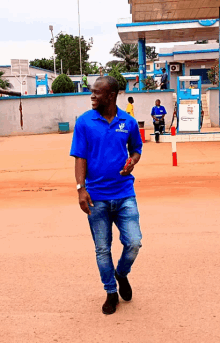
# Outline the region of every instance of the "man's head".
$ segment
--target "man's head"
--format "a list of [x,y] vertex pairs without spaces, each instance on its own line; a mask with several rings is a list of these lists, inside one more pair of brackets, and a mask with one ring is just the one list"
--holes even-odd
[[133,105],[134,101],[133,97],[128,97],[128,101],[131,105],[132,103]]
[[160,99],[158,99],[155,101],[155,105],[159,107],[161,103]]
[[117,97],[119,90],[119,85],[116,79],[110,76],[104,76],[106,77],[101,77],[97,78],[91,89],[92,93],[91,97],[92,105],[92,109],[95,109],[100,111],[101,112],[113,105],[115,106],[116,104]]
[[88,76],[88,74],[89,73],[85,72],[85,76]]
[[163,68],[162,71],[164,74],[166,72],[166,68]]

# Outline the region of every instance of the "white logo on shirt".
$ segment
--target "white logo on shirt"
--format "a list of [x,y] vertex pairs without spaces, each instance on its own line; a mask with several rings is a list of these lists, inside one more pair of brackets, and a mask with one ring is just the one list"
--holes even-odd
[[121,132],[128,133],[128,130],[124,130],[125,124],[126,123],[122,123],[120,124],[119,125],[119,129],[116,129],[116,132]]

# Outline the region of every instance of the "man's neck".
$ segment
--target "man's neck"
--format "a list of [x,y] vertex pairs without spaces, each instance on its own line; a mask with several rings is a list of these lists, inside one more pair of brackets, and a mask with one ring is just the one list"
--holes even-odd
[[117,109],[116,105],[113,105],[111,106],[107,108],[106,108],[101,112],[99,113],[110,123],[112,121],[117,114]]

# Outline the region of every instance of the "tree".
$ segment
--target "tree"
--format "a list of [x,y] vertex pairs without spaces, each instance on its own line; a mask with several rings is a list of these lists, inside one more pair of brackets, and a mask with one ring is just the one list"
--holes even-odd
[[53,93],[73,93],[75,89],[75,87],[71,79],[65,74],[61,74],[53,81],[52,85],[52,89]]
[[[106,66],[107,68],[116,65],[119,69],[120,67],[120,71],[127,72],[138,71],[138,45],[136,44],[124,44],[120,42],[117,42],[111,50],[110,53],[111,54],[116,57],[120,59],[121,60],[114,60],[107,63]],[[155,47],[146,46],[146,58],[152,60],[156,58],[157,57],[157,53],[155,51]]]
[[2,77],[4,74],[4,72],[2,71],[0,71],[0,88],[4,89],[11,88],[12,88],[12,84],[8,81],[10,80],[4,79],[3,81]]
[[[81,75],[80,68],[80,61],[79,42],[79,38],[80,37],[66,34],[60,33],[56,37],[57,39],[55,43],[55,49],[56,57],[60,62],[62,59],[63,69],[63,73],[71,75]],[[91,43],[86,41],[82,35],[81,40],[82,65],[83,73],[86,69],[86,63],[89,58],[88,52],[91,48]]]
[[121,90],[125,90],[126,89],[126,85],[127,81],[126,80],[120,73],[117,67],[114,66],[108,75],[113,77],[118,81],[119,85],[119,89]]
[[100,69],[102,66],[100,63],[96,62],[86,62],[85,72],[89,74],[98,74],[100,73]]
[[[44,58],[40,59],[36,59],[32,61],[30,61],[30,66],[33,66],[44,69],[54,71],[54,61],[52,57],[49,59]],[[56,67],[57,69],[58,62],[57,60],[56,63]]]
[[219,86],[219,60],[216,60],[215,63],[208,72],[208,78],[212,83],[214,85]]

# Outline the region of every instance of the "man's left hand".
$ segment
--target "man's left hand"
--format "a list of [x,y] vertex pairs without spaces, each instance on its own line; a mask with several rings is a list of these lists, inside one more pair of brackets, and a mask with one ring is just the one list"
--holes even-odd
[[134,167],[135,164],[133,159],[131,159],[131,161],[127,167],[121,171],[120,170],[120,175],[125,176],[129,175],[132,171],[133,171]]

